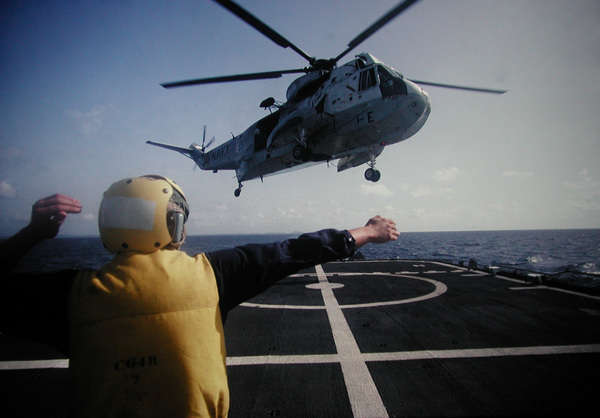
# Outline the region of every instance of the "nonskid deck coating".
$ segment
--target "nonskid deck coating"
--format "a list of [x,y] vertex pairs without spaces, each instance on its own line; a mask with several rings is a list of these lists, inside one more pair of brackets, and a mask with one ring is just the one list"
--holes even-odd
[[[600,362],[600,301],[597,297],[524,283],[440,263],[416,261],[367,261],[328,264],[307,270],[283,280],[246,304],[231,311],[225,326],[231,399],[230,416],[331,416],[548,415],[583,414],[594,409]],[[63,368],[44,369],[44,363],[30,363],[35,369],[1,370],[5,411],[15,416],[29,416],[43,413],[47,416],[64,416],[69,400],[67,371]],[[56,357],[47,348],[14,341],[12,345],[3,337],[0,368],[10,365],[9,359],[25,360],[18,352],[27,352],[29,361]]]

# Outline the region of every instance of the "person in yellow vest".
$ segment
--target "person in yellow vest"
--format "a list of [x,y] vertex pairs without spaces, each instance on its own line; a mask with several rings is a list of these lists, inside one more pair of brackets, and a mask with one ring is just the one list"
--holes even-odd
[[[184,193],[176,183],[162,176],[150,175],[121,180],[111,185],[103,195],[98,218],[100,237],[105,247],[116,256],[98,270],[62,271],[31,277],[15,274],[4,285],[8,295],[26,291],[39,310],[37,314],[27,307],[10,307],[14,320],[1,320],[2,332],[36,334],[39,338],[56,346],[69,355],[75,393],[74,415],[84,417],[227,417],[229,403],[223,323],[229,310],[258,294],[275,282],[304,268],[328,261],[350,257],[357,248],[369,242],[385,242],[398,238],[395,222],[378,216],[370,219],[365,226],[349,230],[326,229],[272,244],[253,244],[191,256],[179,250],[185,238],[185,223],[190,213]],[[67,214],[81,212],[81,203],[67,196],[55,195],[34,204],[30,225],[0,245],[4,270],[9,272],[20,257],[41,240],[54,237]]]

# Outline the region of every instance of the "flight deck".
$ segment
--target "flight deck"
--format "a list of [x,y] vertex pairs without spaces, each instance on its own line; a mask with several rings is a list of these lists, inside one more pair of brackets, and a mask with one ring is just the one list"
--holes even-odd
[[[228,373],[231,396],[230,417],[350,417],[579,415],[594,414],[600,370],[600,297],[575,291],[438,262],[382,260],[329,263],[306,270],[282,280],[262,294],[231,311],[225,325]],[[67,416],[70,396],[67,361],[48,347],[0,336],[0,375],[3,397],[0,413],[4,416]]]

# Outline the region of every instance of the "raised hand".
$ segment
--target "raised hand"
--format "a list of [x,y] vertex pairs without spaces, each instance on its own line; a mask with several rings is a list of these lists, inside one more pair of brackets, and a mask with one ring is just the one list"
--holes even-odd
[[399,236],[396,226],[395,222],[393,220],[382,217],[378,215],[368,220],[365,226],[371,230],[371,238],[368,242],[383,243],[393,240],[396,240]]
[[56,236],[62,224],[66,218],[68,213],[80,213],[82,208],[81,203],[77,200],[68,196],[60,194],[56,194],[39,200],[33,205],[30,223],[28,227],[32,234],[39,239],[52,238]]
[[378,215],[370,219],[369,219],[365,226],[349,230],[355,240],[357,248],[369,242],[378,243],[384,243],[398,238],[399,234],[394,221]]

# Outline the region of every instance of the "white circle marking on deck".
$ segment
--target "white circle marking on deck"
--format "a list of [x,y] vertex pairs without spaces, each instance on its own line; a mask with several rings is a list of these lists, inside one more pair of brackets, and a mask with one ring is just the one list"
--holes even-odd
[[340,283],[333,283],[327,282],[329,283],[315,283],[306,285],[305,287],[309,289],[320,290],[325,288],[334,289],[341,288],[346,286]]
[[[399,278],[406,278],[428,282],[434,286],[433,291],[421,296],[410,298],[387,301],[344,305],[340,305],[340,309],[368,308],[404,304],[418,302],[440,296],[447,291],[447,286],[442,282],[428,278],[399,274],[378,272],[377,275],[389,276]],[[299,310],[304,309],[308,310],[327,309],[322,305],[295,305],[273,304],[243,302],[240,306],[256,308],[271,309],[294,309]],[[338,283],[320,282],[304,286],[308,288],[323,290],[323,286],[333,289],[344,286]],[[332,273],[341,276],[346,275],[343,273]],[[357,275],[354,272],[347,275]]]

